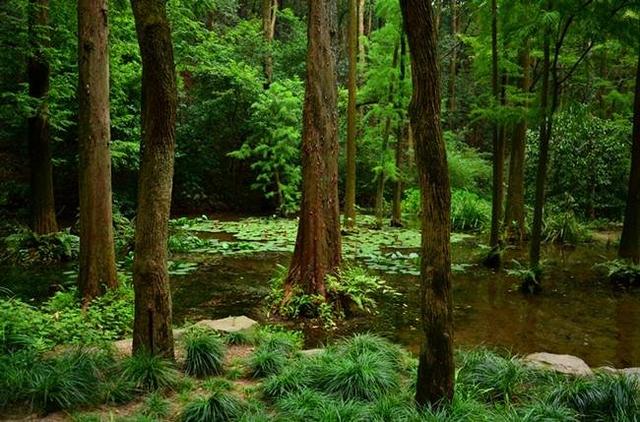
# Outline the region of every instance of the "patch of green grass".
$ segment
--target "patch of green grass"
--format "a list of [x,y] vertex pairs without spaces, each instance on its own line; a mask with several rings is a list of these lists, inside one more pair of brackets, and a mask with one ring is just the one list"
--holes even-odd
[[286,366],[280,373],[270,376],[264,381],[262,386],[265,397],[272,399],[279,398],[293,393],[300,392],[312,384],[312,373],[309,360],[302,358]]
[[210,378],[203,381],[202,386],[205,390],[209,392],[224,391],[228,391],[232,389],[234,385],[230,381],[223,378]]
[[131,382],[139,391],[151,391],[163,389],[173,389],[179,384],[180,378],[179,374],[172,363],[158,356],[142,352],[134,355],[125,359],[122,363],[122,378]]
[[185,335],[185,347],[187,354],[185,361],[185,372],[192,376],[201,377],[221,374],[223,370],[224,357],[226,352],[223,341],[213,332],[209,330],[193,330]]
[[242,414],[244,406],[241,400],[231,393],[222,391],[216,391],[206,398],[199,398],[188,404],[184,409],[181,416],[181,421],[186,422],[224,422],[238,419]]
[[157,419],[165,419],[169,415],[170,409],[170,402],[166,399],[158,392],[153,392],[148,396],[144,399],[141,411],[142,415]]
[[272,349],[267,347],[258,347],[250,357],[249,356],[248,364],[251,376],[255,378],[262,378],[280,373],[287,363],[287,358],[281,351]]

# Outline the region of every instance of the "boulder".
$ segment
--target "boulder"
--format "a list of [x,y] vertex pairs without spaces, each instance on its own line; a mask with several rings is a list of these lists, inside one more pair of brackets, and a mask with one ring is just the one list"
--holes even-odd
[[543,352],[526,355],[524,361],[534,367],[551,370],[565,374],[581,376],[586,376],[593,375],[593,372],[589,366],[580,358],[570,355],[555,354]]
[[323,352],[324,349],[320,348],[316,348],[312,349],[308,349],[300,351],[300,354],[307,357],[313,357],[318,355]]
[[201,320],[194,325],[200,326],[227,333],[247,330],[255,326],[257,322],[243,315],[244,316],[230,316],[226,318],[214,320]]
[[619,369],[618,372],[619,373],[623,374],[631,378],[635,378],[639,383],[640,381],[640,367],[631,367],[633,368],[629,368]]

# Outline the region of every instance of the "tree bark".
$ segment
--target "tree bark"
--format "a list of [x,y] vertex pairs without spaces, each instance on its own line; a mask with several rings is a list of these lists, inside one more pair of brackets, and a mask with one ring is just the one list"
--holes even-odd
[[[357,8],[358,16],[358,38],[364,37],[365,33],[365,14],[366,0],[355,0],[359,2]],[[366,55],[365,46],[363,42],[358,42],[358,56],[361,68],[361,72],[364,72],[364,68],[366,64]]]
[[112,212],[111,165],[110,148],[109,81],[108,23],[107,0],[78,0],[78,56],[79,84],[78,91],[79,113],[78,133],[79,139],[79,177],[80,225],[79,290],[85,304],[103,293],[105,289],[117,287]]
[[[549,108],[549,96],[550,60],[550,38],[549,29],[545,29],[543,52],[542,86],[540,105],[542,116],[539,132],[539,156],[536,177],[536,182],[534,212],[531,234],[530,248],[529,252],[530,268],[539,273],[540,253],[540,249],[542,230],[544,200],[545,194],[545,182],[548,164],[549,145],[550,135],[549,131],[550,127],[549,122],[551,115]],[[524,287],[538,288],[539,280],[533,280],[534,285]]]
[[353,229],[355,225],[356,215],[355,207],[356,185],[356,138],[357,132],[356,121],[357,113],[356,109],[357,79],[358,41],[358,7],[357,0],[349,0],[348,47],[348,105],[347,114],[346,177],[345,200],[344,208],[346,227],[349,229]]
[[629,259],[636,263],[640,262],[640,52],[639,55],[637,69],[634,99],[634,110],[632,140],[632,160],[629,181],[628,195],[623,227],[618,254],[620,258]]
[[[491,251],[486,263],[493,267],[499,267],[500,265],[501,229],[504,191],[503,187],[504,175],[504,139],[500,134],[500,126],[498,121],[494,121],[492,129],[493,161],[492,215],[491,221],[490,242]],[[491,4],[492,24],[492,92],[496,106],[501,103],[500,92],[498,58],[497,33],[497,0],[492,0]]]
[[400,0],[404,18],[412,60],[413,94],[409,112],[416,149],[416,161],[420,179],[422,210],[421,281],[421,317],[424,336],[420,351],[416,397],[416,401],[421,408],[428,405],[441,406],[453,399],[454,387],[453,334],[450,240],[450,188],[446,153],[440,122],[440,75],[438,67],[437,30],[432,2],[424,0]]
[[325,279],[328,274],[334,274],[341,264],[341,243],[338,194],[338,156],[339,150],[337,124],[337,84],[335,70],[335,57],[332,47],[333,20],[335,3],[331,2],[310,1],[308,5],[308,41],[306,86],[303,113],[302,158],[302,171],[303,181],[301,211],[295,248],[285,285],[285,301],[290,299],[295,287],[301,287],[305,293],[326,296]]
[[404,189],[404,164],[406,161],[406,157],[408,130],[405,120],[404,110],[402,110],[402,94],[406,71],[405,67],[406,63],[406,45],[404,32],[401,33],[400,61],[399,92],[397,99],[396,108],[399,114],[399,121],[397,129],[395,156],[395,161],[397,176],[394,186],[393,192],[392,215],[390,225],[393,227],[403,227],[402,216],[402,200]]
[[265,84],[265,89],[268,89],[272,82],[273,76],[273,61],[271,49],[273,40],[275,35],[275,29],[278,6],[278,0],[262,0],[262,16],[263,34],[267,48],[264,60],[264,72],[266,81]]
[[28,59],[27,68],[29,88],[29,95],[38,102],[36,111],[28,120],[28,147],[30,163],[30,178],[32,217],[32,228],[35,233],[42,234],[57,232],[58,228],[56,217],[53,187],[53,169],[51,155],[49,114],[48,105],[48,99],[50,84],[50,68],[45,51],[49,43],[49,0],[29,0],[29,41],[32,54]]
[[455,127],[455,122],[454,115],[456,111],[456,89],[457,67],[457,39],[459,22],[458,9],[458,0],[450,0],[451,14],[451,33],[453,40],[453,46],[451,52],[449,65],[448,102],[448,125],[451,130]]
[[[524,170],[527,123],[527,119],[523,116],[517,124],[512,142],[509,164],[509,181],[506,200],[505,221],[505,226],[507,230],[507,238],[523,242],[525,235],[524,181]],[[528,47],[526,47],[521,51],[520,58],[520,62],[523,72],[520,82],[520,90],[523,94],[529,92],[530,86],[530,59]]]
[[170,28],[166,12],[166,2],[162,0],[131,0],[142,61],[142,138],[136,228],[135,255],[133,270],[133,280],[135,292],[135,313],[133,343],[133,353],[144,351],[170,358],[174,357],[171,299],[167,261],[168,224],[171,200],[174,161],[177,97],[176,78]]

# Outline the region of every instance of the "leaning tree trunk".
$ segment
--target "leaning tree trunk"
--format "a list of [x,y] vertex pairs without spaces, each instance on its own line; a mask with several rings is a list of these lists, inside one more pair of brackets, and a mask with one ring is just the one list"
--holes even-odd
[[[509,166],[509,181],[507,193],[505,216],[505,224],[507,231],[507,237],[522,242],[525,236],[524,182],[524,173],[525,151],[527,127],[527,119],[523,116],[517,124],[512,142]],[[530,86],[530,79],[529,75],[530,59],[528,48],[525,48],[520,55],[520,60],[523,71],[522,77],[520,81],[520,90],[524,93],[528,93]]]
[[[501,263],[500,251],[501,245],[501,229],[503,205],[504,153],[504,137],[500,135],[499,124],[497,120],[493,122],[492,133],[493,164],[492,211],[490,239],[490,243],[491,251],[485,263],[492,267],[499,267]],[[492,92],[496,107],[500,102],[500,94],[498,60],[497,31],[497,0],[492,0],[491,4],[492,24]]]
[[28,59],[27,68],[29,88],[29,95],[38,102],[36,111],[28,120],[28,147],[30,163],[30,177],[32,220],[32,228],[35,233],[42,234],[56,232],[58,228],[56,219],[53,186],[53,171],[50,140],[50,128],[48,110],[48,99],[50,84],[50,68],[45,51],[49,43],[49,0],[29,0],[29,39],[31,51],[31,55]]
[[267,51],[265,55],[263,65],[266,82],[265,83],[265,89],[268,89],[272,82],[273,76],[273,59],[271,50],[273,41],[275,34],[276,17],[278,8],[278,0],[262,0],[262,14],[263,36],[267,47]]
[[103,293],[106,288],[115,288],[117,284],[113,235],[110,142],[109,87],[109,72],[107,0],[78,0],[78,56],[79,84],[78,91],[79,113],[78,133],[79,141],[79,174],[80,228],[79,289],[85,304]]
[[348,97],[347,120],[346,171],[346,182],[345,193],[344,216],[347,229],[353,229],[355,225],[356,214],[355,207],[356,185],[356,135],[357,131],[356,122],[357,69],[358,51],[358,7],[357,0],[349,0],[348,44]]
[[636,263],[640,262],[640,53],[639,55],[636,78],[634,109],[632,141],[632,159],[629,182],[626,210],[618,254],[620,258],[629,259]]
[[141,161],[139,175],[138,207],[136,221],[135,256],[133,270],[133,280],[135,292],[135,313],[133,343],[133,353],[144,351],[172,358],[174,353],[171,300],[167,260],[168,222],[170,209],[174,161],[177,96],[176,79],[170,28],[164,0],[131,0],[142,61],[142,128]]
[[440,122],[440,75],[438,67],[437,36],[433,6],[429,0],[400,0],[412,58],[413,95],[409,112],[415,143],[417,163],[421,190],[422,216],[421,277],[421,317],[424,336],[420,351],[416,398],[418,405],[422,407],[429,405],[440,406],[452,400],[454,389],[453,334],[450,241],[450,188],[446,154]]
[[335,57],[332,47],[332,20],[335,14],[331,9],[336,4],[332,2],[310,1],[308,5],[308,41],[306,86],[303,116],[302,153],[302,173],[303,179],[301,211],[295,248],[285,285],[285,301],[290,299],[295,287],[301,287],[305,293],[326,296],[325,279],[328,274],[333,274],[338,270],[341,260],[341,244],[338,193],[338,156],[339,150],[337,126],[337,83],[335,73]]

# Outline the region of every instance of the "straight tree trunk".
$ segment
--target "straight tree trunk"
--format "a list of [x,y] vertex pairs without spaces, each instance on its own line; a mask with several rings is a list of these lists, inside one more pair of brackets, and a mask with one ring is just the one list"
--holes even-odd
[[[517,124],[512,142],[509,164],[509,180],[506,203],[505,218],[505,226],[507,230],[507,237],[522,242],[525,236],[524,182],[524,167],[527,126],[527,119],[523,116]],[[528,48],[521,50],[520,58],[520,62],[523,72],[522,78],[520,80],[520,92],[527,93],[530,87],[530,58]]]
[[357,79],[358,41],[358,0],[349,0],[348,45],[348,105],[347,114],[346,177],[345,200],[344,211],[345,209],[345,220],[347,229],[353,229],[355,225],[356,215],[355,207],[356,187],[356,138],[357,132],[356,121],[357,113],[356,109]]
[[133,270],[133,280],[135,292],[135,312],[133,342],[133,353],[144,351],[170,358],[174,357],[171,298],[167,261],[168,222],[170,213],[174,160],[177,99],[176,78],[170,28],[164,0],[131,0],[142,61],[142,138],[136,225],[135,256]]
[[443,140],[440,119],[440,76],[438,64],[437,30],[432,2],[426,0],[400,0],[412,59],[413,95],[409,112],[415,143],[417,164],[421,189],[422,215],[421,280],[421,318],[424,338],[421,347],[419,361],[416,397],[417,404],[422,407],[429,405],[439,407],[452,400],[454,391],[453,329],[450,241],[450,187],[445,145]]
[[55,209],[53,186],[53,169],[51,156],[50,129],[48,110],[48,99],[50,84],[50,67],[46,57],[45,50],[48,46],[49,18],[49,0],[29,0],[29,40],[32,53],[28,59],[27,70],[30,96],[39,102],[35,112],[28,120],[28,147],[30,163],[30,175],[32,226],[33,231],[38,234],[54,233],[58,231]]
[[265,83],[265,89],[268,89],[272,82],[273,76],[273,61],[271,49],[275,33],[276,18],[278,7],[278,0],[262,0],[262,16],[263,34],[268,51],[266,52],[263,65],[266,82]]
[[[540,105],[542,116],[539,133],[539,157],[536,176],[535,198],[533,219],[529,254],[530,266],[535,272],[539,272],[540,256],[540,248],[542,232],[543,212],[545,193],[545,182],[548,164],[549,147],[550,135],[549,131],[550,127],[549,122],[552,116],[549,107],[549,96],[550,60],[550,36],[548,28],[544,36],[543,54],[542,87]],[[525,283],[525,289],[531,291],[539,289],[539,280],[531,280]]]
[[620,258],[629,259],[636,263],[640,262],[640,52],[639,54],[635,87],[632,144],[632,157],[626,210],[618,254]]
[[[356,0],[358,3],[358,38],[364,37],[365,33],[365,16],[366,0]],[[366,64],[366,55],[365,46],[363,42],[358,42],[358,57],[361,68],[361,72],[364,72],[364,68]]]
[[448,102],[448,110],[449,118],[448,116],[449,128],[452,129],[455,127],[455,120],[453,117],[456,111],[456,88],[457,66],[457,39],[459,22],[458,9],[458,0],[450,0],[451,14],[451,34],[454,42],[451,53],[449,65]]
[[333,2],[309,1],[308,6],[308,41],[306,86],[303,113],[302,158],[302,171],[303,181],[301,210],[296,243],[285,285],[285,302],[290,299],[295,287],[301,287],[306,294],[316,294],[326,297],[325,277],[329,274],[335,274],[341,264],[341,243],[338,192],[338,156],[339,150],[337,124],[337,82],[335,72],[335,57],[332,47],[333,21],[335,14]]
[[403,227],[402,216],[402,199],[404,188],[404,164],[406,160],[408,129],[405,120],[404,112],[402,109],[402,99],[403,87],[405,79],[406,49],[406,45],[404,31],[401,35],[399,88],[397,98],[396,108],[399,114],[399,121],[397,129],[395,156],[395,161],[397,176],[394,186],[393,192],[392,215],[390,226],[395,227]]
[[79,174],[80,226],[79,289],[85,304],[103,293],[105,289],[117,287],[112,212],[111,166],[110,149],[109,76],[108,25],[107,0],[78,0],[78,56],[79,84],[78,91],[79,113],[78,133],[79,139]]
[[[492,130],[493,162],[492,214],[491,223],[490,242],[491,252],[486,262],[490,267],[500,267],[501,229],[503,205],[504,153],[504,139],[500,134],[499,122],[494,121]],[[491,0],[492,27],[492,92],[496,106],[500,103],[500,91],[498,61],[497,28],[497,0]]]

